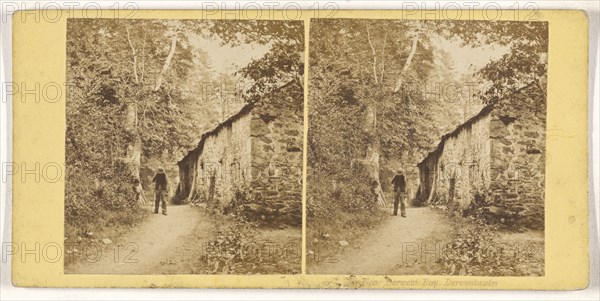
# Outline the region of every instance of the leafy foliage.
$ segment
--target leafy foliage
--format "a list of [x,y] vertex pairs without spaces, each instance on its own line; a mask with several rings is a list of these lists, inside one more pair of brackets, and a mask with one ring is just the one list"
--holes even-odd
[[[280,245],[269,246],[268,242],[260,240],[257,229],[262,226],[261,221],[250,215],[247,209],[249,194],[243,190],[237,191],[231,204],[224,209],[214,203],[218,202],[214,197],[214,187],[209,190],[209,199],[207,204],[214,227],[213,232],[213,237],[206,246],[201,259],[203,273],[211,274],[266,274],[298,272],[298,264],[290,254],[285,254],[286,251],[295,251],[286,249]],[[281,247],[282,254],[277,252],[274,248]]]
[[211,216],[215,222],[214,237],[207,245],[203,260],[205,261],[209,273],[216,274],[239,274],[246,264],[245,257],[244,248],[251,244],[255,229],[253,225],[242,220],[235,220],[232,224],[224,221],[227,217],[218,214]]
[[233,22],[225,20],[216,20],[207,34],[219,36],[225,44],[234,46],[249,43],[255,43],[261,45],[270,45],[271,50],[262,57],[253,61],[238,72],[241,76],[251,81],[251,85],[242,93],[247,101],[252,102],[273,91],[283,85],[293,80],[303,86],[304,66],[304,26],[302,21],[286,21],[250,20]]
[[[309,93],[308,177],[309,223],[321,216],[328,217],[338,211],[364,214],[375,209],[370,174],[360,166],[369,146],[378,146],[383,159],[408,159],[409,155],[429,149],[438,136],[440,130],[433,121],[445,121],[449,118],[439,118],[440,103],[424,95],[420,85],[427,82],[434,67],[435,51],[422,23],[386,20],[324,19],[315,21],[311,28],[310,54]],[[375,133],[371,132],[370,125],[365,124],[365,117],[369,110],[375,111]],[[416,37],[418,42],[413,50],[413,42]],[[401,82],[398,91],[394,91],[398,82]]]
[[548,22],[496,22],[474,21],[453,21],[451,22],[435,22],[436,32],[447,38],[460,39],[464,46],[478,47],[484,45],[496,44],[509,47],[510,51],[502,56],[499,60],[491,61],[476,73],[489,84],[489,88],[480,95],[486,103],[490,103],[507,94],[531,82],[536,82],[545,93],[545,79],[547,75],[548,53]]
[[543,264],[543,246],[533,244],[532,242],[509,245],[496,239],[495,229],[482,225],[477,225],[458,229],[451,241],[442,248],[440,257],[437,263],[437,274],[469,276],[543,276],[543,269],[538,268]]
[[[359,217],[374,216],[374,197],[370,190],[372,173],[361,169],[361,165],[374,157],[367,158],[370,151],[382,157],[379,163],[408,162],[408,167],[413,167],[432,149],[442,136],[478,112],[483,104],[492,102],[497,97],[535,79],[541,88],[547,69],[547,23],[525,22],[482,22],[474,21],[458,22],[343,19],[320,19],[311,21],[310,43],[308,163],[307,208],[309,231],[315,235],[351,215]],[[448,53],[436,43],[438,39],[457,40],[465,47],[508,46],[509,51],[498,60],[492,61],[483,68],[460,78],[454,70],[454,63]],[[440,97],[436,84],[461,82],[483,82],[487,88],[480,96],[481,102],[467,103]],[[384,176],[390,176],[389,166],[377,166],[379,173],[376,178],[384,189],[389,189]],[[375,117],[368,120],[369,112],[374,112]]]
[[[65,213],[67,223],[77,227],[84,227],[105,210],[135,209],[131,184],[133,178],[141,176],[142,183],[147,186],[149,164],[166,166],[167,173],[173,173],[174,163],[183,153],[192,148],[203,131],[228,116],[217,91],[203,99],[203,83],[214,81],[233,87],[240,78],[251,83],[247,91],[235,91],[235,97],[244,96],[246,101],[252,101],[259,94],[268,93],[280,83],[302,76],[303,26],[301,22],[250,21],[163,20],[70,19],[67,26],[67,78],[70,88],[67,102],[66,159],[67,172]],[[271,50],[264,57],[252,62],[236,74],[215,73],[211,68],[211,62],[206,52],[193,43],[198,38],[219,38],[224,44],[237,45],[244,43],[269,45]],[[102,186],[103,195],[95,195],[96,186]]]
[[[169,104],[173,98],[182,94],[168,84],[156,93],[152,88],[167,56],[169,46],[167,34],[174,25],[166,21],[147,21],[133,20],[129,21],[102,19],[73,19],[68,22],[67,54],[67,76],[70,88],[67,107],[66,154],[67,173],[65,213],[67,224],[84,225],[106,210],[119,211],[126,215],[137,206],[131,187],[132,177],[128,168],[131,160],[128,156],[129,148],[141,138],[144,156],[161,156],[182,146],[183,136],[190,130],[184,122],[183,109]],[[185,76],[190,64],[190,52],[182,49],[174,55],[177,61],[165,76],[165,82],[169,83]],[[138,66],[133,65],[133,47],[139,53],[135,56]],[[132,107],[136,115],[131,115]]]

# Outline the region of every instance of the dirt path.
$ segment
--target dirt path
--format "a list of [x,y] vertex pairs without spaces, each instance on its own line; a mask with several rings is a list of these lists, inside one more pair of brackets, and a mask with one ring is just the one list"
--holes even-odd
[[[208,217],[202,208],[186,206],[168,206],[168,216],[160,214],[151,214],[145,222],[134,231],[123,237],[118,241],[105,246],[101,253],[95,250],[81,250],[89,255],[65,268],[65,274],[189,274],[193,260],[198,256],[203,243],[209,240],[212,234],[212,226]],[[152,210],[147,205],[144,210]]]
[[321,262],[308,266],[308,272],[313,274],[362,275],[409,274],[414,274],[424,272],[419,270],[420,265],[415,265],[414,261],[419,259],[422,253],[419,249],[426,243],[427,248],[435,249],[436,240],[449,239],[452,228],[447,217],[442,213],[427,207],[421,208],[407,208],[407,219],[399,216],[394,216],[386,220],[381,226],[365,235],[361,242],[352,242],[347,246],[338,248],[339,242],[331,242],[337,248],[336,255],[326,258]]

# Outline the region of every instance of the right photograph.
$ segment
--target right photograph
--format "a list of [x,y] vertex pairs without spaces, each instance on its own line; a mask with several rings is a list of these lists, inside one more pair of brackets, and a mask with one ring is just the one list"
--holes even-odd
[[312,19],[310,23],[309,46],[309,67],[306,231],[307,273],[330,275],[415,275],[544,276],[545,169],[546,157],[546,106],[548,58],[548,22],[402,20],[374,19]]

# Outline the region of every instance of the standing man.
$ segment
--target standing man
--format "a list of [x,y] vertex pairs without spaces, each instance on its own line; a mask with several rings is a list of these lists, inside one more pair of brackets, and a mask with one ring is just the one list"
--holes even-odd
[[162,167],[159,167],[157,172],[152,181],[155,183],[155,205],[154,214],[158,214],[159,204],[163,205],[162,206],[162,214],[167,216],[166,200],[166,196],[168,184],[167,177]]
[[400,203],[401,215],[402,217],[406,217],[406,193],[405,195],[406,187],[406,182],[405,178],[401,169],[397,173],[393,178],[392,183],[394,187],[394,208],[393,215],[397,217],[399,203]]

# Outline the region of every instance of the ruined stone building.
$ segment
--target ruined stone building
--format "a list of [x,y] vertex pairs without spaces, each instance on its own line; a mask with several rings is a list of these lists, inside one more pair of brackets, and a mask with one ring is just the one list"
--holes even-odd
[[546,99],[545,93],[536,84],[531,84],[486,106],[476,115],[459,126],[453,131],[443,136],[436,149],[427,155],[418,165],[420,173],[420,183],[416,202],[422,204],[439,204],[465,213],[476,212],[505,223],[543,229],[544,221]]
[[180,181],[175,199],[182,203],[215,201],[223,211],[231,210],[233,206],[239,207],[247,216],[269,222],[285,223],[291,225],[301,225],[302,191],[303,101],[303,88],[295,82],[290,82],[257,102],[245,105],[240,111],[202,136],[197,146],[178,162]]

